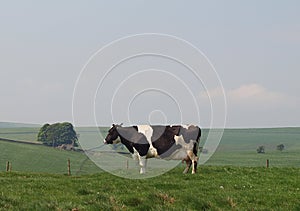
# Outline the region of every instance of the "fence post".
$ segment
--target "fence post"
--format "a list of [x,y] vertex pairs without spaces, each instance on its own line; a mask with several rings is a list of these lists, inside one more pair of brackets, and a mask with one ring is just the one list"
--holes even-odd
[[69,158],[67,164],[68,162],[68,176],[72,175],[71,174],[71,168],[70,164],[70,160]]
[[266,162],[266,167],[269,168],[269,159],[267,159]]
[[129,165],[129,160],[127,158],[126,163],[126,168],[128,171]]
[[9,170],[9,168],[10,164],[8,160],[6,163],[6,172],[10,171]]

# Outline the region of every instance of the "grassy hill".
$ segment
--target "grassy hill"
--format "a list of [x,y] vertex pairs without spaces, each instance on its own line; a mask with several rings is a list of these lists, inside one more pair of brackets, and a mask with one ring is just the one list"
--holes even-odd
[[[269,159],[272,166],[289,166],[300,167],[299,157],[300,149],[300,128],[269,128],[265,129],[225,129],[221,142],[216,152],[207,163],[211,165],[227,165],[250,166],[260,166],[265,165],[266,160]],[[266,154],[259,154],[255,151],[259,145],[265,146],[266,150]],[[280,144],[284,144],[285,148],[282,152],[279,151],[275,148]]]
[[21,123],[5,122],[0,122],[0,128],[29,128],[36,127],[34,128],[42,127],[38,124],[25,123]]
[[[300,167],[299,157],[300,149],[300,128],[265,128],[261,129],[225,129],[223,136],[215,153],[206,164],[209,165],[224,165],[247,166],[264,166],[268,158],[270,161],[270,165],[279,167],[281,166]],[[98,129],[92,128],[78,128],[77,130],[80,135],[81,143],[86,143],[86,148],[92,148],[102,144],[102,140],[106,135],[107,128],[101,128],[102,138],[99,134]],[[204,145],[206,141],[209,130],[203,128],[200,145]],[[265,146],[266,153],[262,154],[258,154],[256,150],[260,145]],[[277,145],[284,144],[285,148],[282,152],[277,150]]]
[[36,142],[37,138],[37,133],[38,135],[39,128],[0,128],[0,138],[15,140],[22,141],[32,142]]
[[[104,172],[100,169],[82,153],[76,152],[63,151],[46,146],[0,141],[0,210],[70,210],[74,209],[85,210],[118,210],[122,209],[135,210],[270,210],[300,210],[300,190],[299,181],[300,167],[299,157],[300,147],[300,128],[275,128],[273,129],[226,129],[217,151],[205,165],[200,166],[198,174],[194,175],[184,175],[180,172],[185,168],[181,165],[166,174],[149,179],[135,180],[120,178]],[[0,138],[35,142],[38,128],[0,128]],[[84,144],[86,148],[101,146],[102,139],[97,128],[77,128],[76,130],[80,135],[80,142]],[[67,171],[67,159],[71,160],[72,177],[66,176]],[[256,149],[259,145],[266,146],[266,154],[257,154]],[[12,165],[12,172],[4,172],[6,161],[10,161]],[[276,150],[277,144],[284,144],[286,149],[282,152]],[[203,129],[202,145],[205,143],[208,131]],[[271,169],[264,168],[266,159],[270,160]],[[104,137],[108,128],[101,128],[101,133]]]
[[0,173],[0,210],[122,210],[300,210],[300,189],[299,180],[300,168],[271,168],[267,169],[262,167],[226,167],[222,166],[206,167],[202,168],[197,175],[183,175],[181,168],[176,168],[165,174],[151,179],[133,180],[120,178],[107,173],[69,177],[64,175],[21,173]]
[[42,145],[35,145],[16,143],[12,143],[8,142],[0,141],[0,147],[1,151],[0,156],[0,166],[2,166],[0,172],[5,170],[6,161],[9,161],[12,165],[13,171],[34,172],[42,172],[63,174],[67,173],[67,160],[70,159],[71,161],[71,170],[73,174],[96,173],[101,171],[93,162],[88,159],[84,153],[77,152],[65,151],[49,147]]
[[[271,166],[282,167],[300,167],[299,157],[300,149],[300,128],[273,128],[269,129],[225,129],[223,137],[217,150],[205,165],[222,165],[245,166],[264,166],[268,158]],[[70,152],[62,151],[48,147],[4,142],[0,140],[0,171],[4,171],[6,161],[12,162],[14,171],[39,172],[57,173],[61,174],[66,172],[66,160],[70,158],[75,173],[91,173],[100,171],[84,154],[76,152]],[[101,128],[100,131],[103,137],[101,137],[97,128],[76,128],[76,132],[80,134],[80,142],[87,149],[101,146],[103,138],[106,134],[107,128]],[[36,142],[36,138],[39,128],[0,128],[0,139],[3,138],[32,142]],[[259,154],[255,151],[259,145],[264,145],[266,148],[266,154]],[[204,129],[201,141],[202,145],[205,143],[208,131]],[[275,149],[278,144],[284,144],[286,149],[281,152]]]

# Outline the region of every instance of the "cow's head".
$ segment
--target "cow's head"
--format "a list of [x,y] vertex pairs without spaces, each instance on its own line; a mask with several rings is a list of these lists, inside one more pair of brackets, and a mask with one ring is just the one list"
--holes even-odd
[[117,137],[119,137],[119,133],[117,129],[117,128],[121,126],[119,125],[117,125],[113,124],[111,128],[110,128],[106,137],[104,141],[104,144],[116,144],[120,142],[119,138]]

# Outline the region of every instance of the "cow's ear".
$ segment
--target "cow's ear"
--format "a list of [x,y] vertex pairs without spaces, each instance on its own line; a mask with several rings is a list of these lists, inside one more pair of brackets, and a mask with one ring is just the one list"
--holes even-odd
[[115,127],[115,124],[112,124],[113,127]]

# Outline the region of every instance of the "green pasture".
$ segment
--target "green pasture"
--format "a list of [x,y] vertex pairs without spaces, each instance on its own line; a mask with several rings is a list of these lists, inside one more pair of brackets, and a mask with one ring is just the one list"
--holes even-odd
[[[300,161],[299,157],[300,147],[300,128],[272,128],[270,129],[225,129],[223,136],[217,150],[205,165],[260,166],[265,166],[266,160],[269,159],[271,167],[300,167]],[[56,173],[61,174],[66,172],[66,160],[70,157],[74,174],[93,173],[102,171],[91,162],[84,153],[78,152],[69,152],[51,148],[51,147],[31,145],[27,144],[5,142],[0,140],[0,171],[4,171],[6,161],[10,161],[14,171],[39,172]],[[75,129],[79,136],[80,143],[84,149],[97,149],[103,145],[103,139],[105,136],[108,128],[77,128]],[[0,128],[0,139],[2,138],[32,142],[36,142],[36,138],[39,128],[34,128]],[[205,129],[202,131],[201,146],[205,145],[206,140],[209,130]],[[266,153],[262,154],[258,154],[256,150],[259,145],[264,145],[266,149]],[[108,166],[119,165],[124,168],[127,163],[117,163],[111,158]],[[285,148],[282,152],[276,150],[276,146],[280,144],[284,144]],[[134,168],[138,171],[136,166],[130,164],[130,168]]]
[[300,187],[299,180],[300,168],[277,168],[217,166],[203,166],[199,172],[194,175],[181,173],[182,169],[178,167],[163,175],[149,179],[133,180],[117,177],[107,173],[93,174],[94,175],[69,176],[53,174],[5,172],[0,173],[0,210],[223,210],[300,210]]
[[38,135],[39,128],[28,128],[23,127],[25,128],[0,128],[0,138],[15,140],[30,142],[36,142],[37,138],[37,133]]
[[[300,164],[299,154],[300,150],[300,128],[244,129],[226,129],[217,150],[205,165],[200,166],[196,175],[183,175],[184,164],[180,164],[172,170],[162,175],[148,179],[133,180],[117,177],[100,169],[82,152],[65,151],[41,145],[28,144],[3,141],[2,138],[36,143],[37,128],[0,128],[0,210],[158,210],[300,210],[300,188],[299,184]],[[113,150],[107,146],[102,149],[102,142],[108,128],[77,128],[81,145],[91,153],[101,153],[96,158],[100,162],[106,162],[107,166],[120,168],[116,174],[125,176],[138,174],[138,167],[134,164],[130,156],[124,155],[121,162],[115,159],[111,153],[104,154],[101,150]],[[205,146],[209,131],[204,128],[200,146]],[[266,150],[265,154],[259,154],[255,151],[259,145],[264,145]],[[71,176],[67,176],[67,159],[71,160]],[[12,164],[12,172],[5,172],[7,160]],[[148,166],[148,171],[154,174],[159,170],[151,166],[152,160]],[[285,148],[282,152],[275,149],[278,144],[284,144]],[[270,168],[265,168],[266,159],[270,159]],[[116,149],[122,152],[127,150]]]
[[72,174],[79,174],[96,173],[101,171],[95,164],[86,157],[84,153],[78,152],[69,151],[65,151],[41,145],[37,145],[14,143],[0,141],[0,147],[1,151],[0,156],[0,171],[5,171],[6,167],[6,162],[8,161],[11,163],[13,171],[30,172],[42,172],[62,174],[67,174],[67,160],[70,159],[71,163],[71,170]]
[[[300,128],[270,128],[268,129],[225,129],[222,139],[216,152],[206,164],[211,165],[224,165],[247,166],[264,166],[268,158],[271,166],[283,167],[285,166],[296,167],[300,167],[300,161],[299,157],[300,149]],[[265,154],[257,154],[256,149],[261,145],[265,146]],[[278,151],[276,147],[280,144],[284,144],[285,148],[283,151]]]

